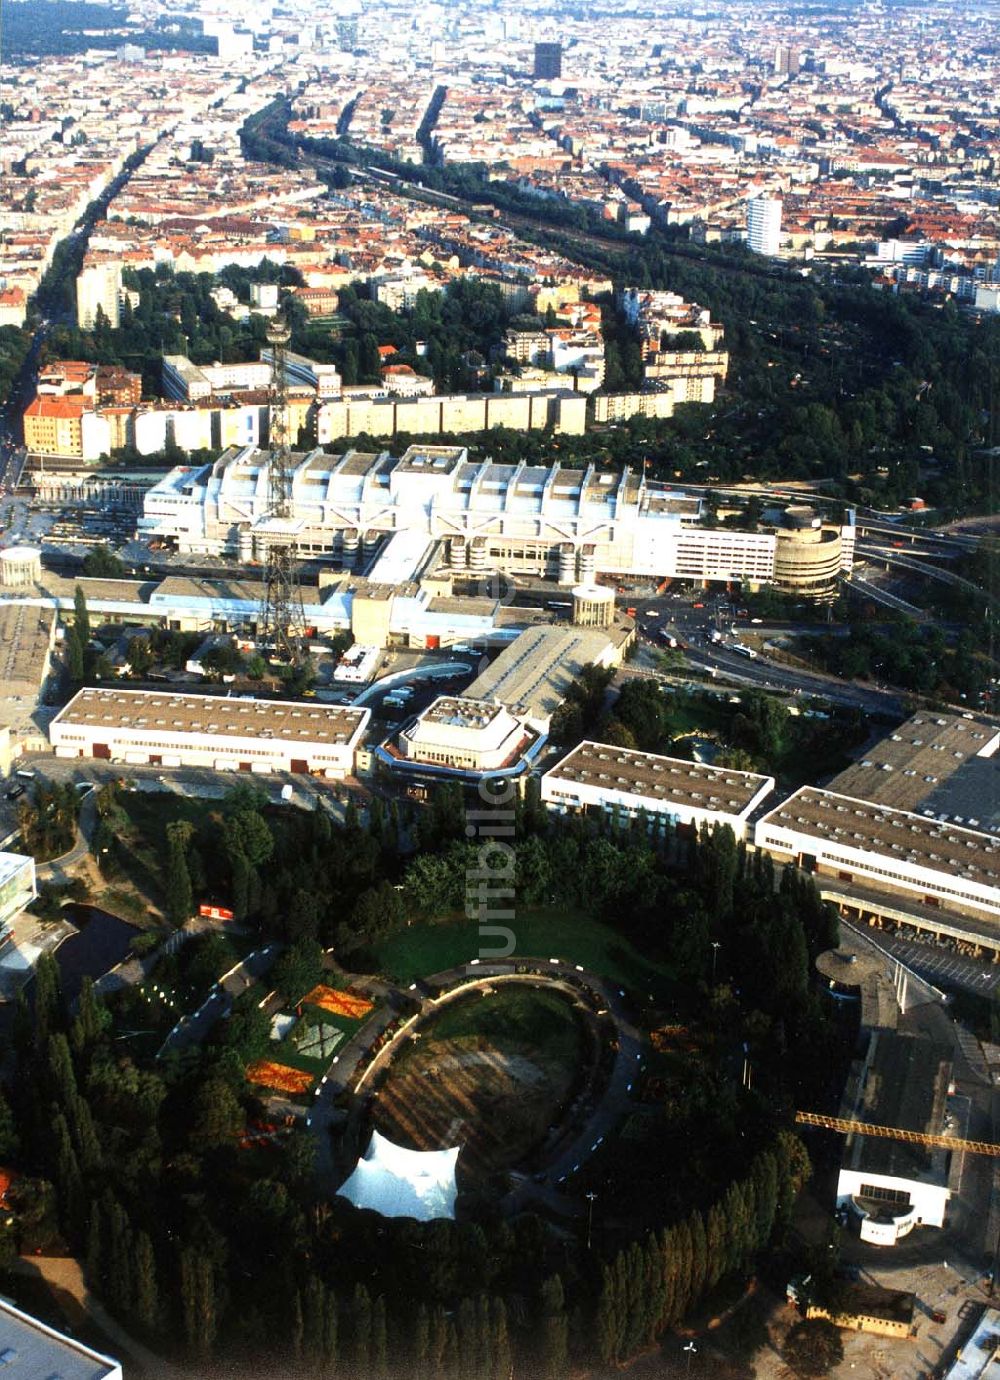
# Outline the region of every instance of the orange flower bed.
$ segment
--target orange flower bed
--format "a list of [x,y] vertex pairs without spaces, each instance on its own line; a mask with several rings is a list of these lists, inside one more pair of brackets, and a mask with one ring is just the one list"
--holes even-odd
[[263,1059],[259,1059],[247,1067],[246,1074],[248,1081],[279,1091],[294,1094],[306,1092],[313,1085],[314,1077],[310,1073],[292,1068],[288,1066]]
[[336,1015],[353,1020],[360,1020],[373,1009],[373,1003],[365,999],[346,992],[335,990],[321,984],[313,988],[302,1000],[303,1004],[312,1005]]

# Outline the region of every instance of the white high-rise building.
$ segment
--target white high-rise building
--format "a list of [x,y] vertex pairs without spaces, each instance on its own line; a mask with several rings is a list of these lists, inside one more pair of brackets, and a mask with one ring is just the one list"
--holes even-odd
[[749,200],[747,208],[747,243],[750,251],[772,257],[779,255],[781,233],[782,203],[780,199],[761,196]]
[[91,330],[95,326],[99,307],[111,327],[116,328],[120,325],[120,303],[122,284],[122,265],[118,262],[86,263],[76,280],[77,312],[78,327],[83,330]]

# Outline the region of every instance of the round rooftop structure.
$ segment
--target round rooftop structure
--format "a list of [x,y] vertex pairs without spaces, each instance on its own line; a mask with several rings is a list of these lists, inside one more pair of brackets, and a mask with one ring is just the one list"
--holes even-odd
[[613,589],[595,584],[583,583],[572,588],[572,600],[573,606],[572,621],[576,626],[605,628],[611,626],[614,620],[615,602],[615,594]]
[[810,505],[802,504],[792,504],[785,508],[783,514],[783,524],[793,530],[801,530],[821,526],[821,519]]
[[23,587],[36,584],[41,578],[41,549],[26,545],[17,545],[0,550],[0,585],[11,587]]
[[839,990],[861,987],[864,982],[881,971],[881,960],[874,955],[862,954],[843,948],[825,951],[819,954],[815,962],[816,970],[831,988]]

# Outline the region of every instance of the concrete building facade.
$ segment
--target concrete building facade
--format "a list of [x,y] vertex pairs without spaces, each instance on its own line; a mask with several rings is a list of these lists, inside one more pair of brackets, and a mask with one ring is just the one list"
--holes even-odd
[[774,198],[761,196],[751,199],[747,204],[747,245],[752,252],[771,257],[775,257],[779,254],[781,241],[782,201]]
[[[814,519],[809,527],[781,524],[757,532],[699,526],[699,501],[673,492],[626,468],[621,474],[597,470],[472,461],[463,447],[412,446],[400,457],[351,451],[340,457],[317,451],[294,455],[293,503],[296,545],[303,554],[336,557],[353,566],[361,535],[384,538],[406,530],[446,544],[450,569],[549,576],[568,586],[592,582],[597,574],[777,585],[804,598],[830,599],[850,561],[843,528]],[[139,528],[147,537],[169,540],[183,553],[251,557],[260,543],[267,502],[267,454],[248,447],[229,451],[209,466],[175,469],[146,493]]]
[[0,852],[0,947],[10,938],[12,920],[37,897],[37,889],[34,858],[16,853]]
[[255,773],[300,772],[341,780],[353,772],[355,752],[371,715],[369,710],[291,701],[272,701],[114,689],[82,689],[50,724],[50,742],[58,758],[94,758],[135,765],[194,766]]
[[594,742],[584,741],[541,778],[541,801],[552,811],[561,814],[597,811],[629,821],[645,815],[654,831],[669,825],[697,829],[702,825],[731,827],[738,840],[747,838],[749,817],[775,788],[774,778]]

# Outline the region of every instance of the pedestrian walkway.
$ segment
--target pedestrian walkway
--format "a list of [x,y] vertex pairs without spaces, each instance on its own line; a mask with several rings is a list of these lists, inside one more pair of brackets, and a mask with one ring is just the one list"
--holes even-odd
[[130,1335],[88,1288],[79,1261],[73,1257],[28,1256],[17,1259],[11,1268],[14,1273],[43,1280],[53,1292],[67,1320],[67,1327],[74,1330],[91,1320],[107,1336],[109,1346],[115,1348],[115,1360],[132,1360],[143,1372],[144,1380],[199,1380],[196,1375],[160,1357]]

